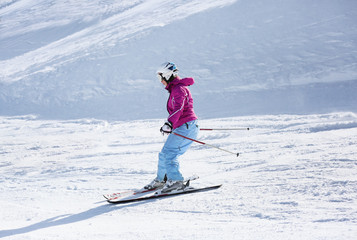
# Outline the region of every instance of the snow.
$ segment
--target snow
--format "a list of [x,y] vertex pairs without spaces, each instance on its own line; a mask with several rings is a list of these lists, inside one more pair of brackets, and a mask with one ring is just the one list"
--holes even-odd
[[[253,114],[289,113],[295,114],[320,113],[335,111],[356,111],[357,69],[356,19],[357,1],[338,1],[283,0],[251,1],[245,0],[195,1],[121,1],[117,3],[110,1],[80,1],[68,0],[59,2],[46,0],[32,1],[19,0],[0,2],[0,115],[20,115],[35,114],[47,119],[97,118],[115,120],[129,120],[147,118],[164,118],[162,103],[166,100],[154,74],[158,65],[167,60],[177,63],[181,76],[195,77],[196,83],[191,89],[197,100],[196,108],[202,117],[232,117]],[[314,95],[319,95],[318,104],[314,104]]]
[[162,120],[116,121],[112,122],[92,119],[66,120],[41,120],[31,116],[0,118],[1,192],[1,225],[0,236],[10,239],[139,239],[283,239],[354,239],[357,233],[357,179],[356,174],[357,162],[355,148],[357,141],[357,115],[349,112],[312,115],[266,115],[200,120],[201,127],[227,128],[232,127],[251,127],[250,131],[201,131],[199,139],[210,144],[241,153],[238,157],[196,143],[181,159],[181,169],[186,177],[197,173],[201,178],[192,182],[192,186],[199,186],[222,183],[222,188],[213,191],[144,202],[119,205],[108,205],[101,194],[136,188],[148,183],[155,175],[158,154],[165,139],[157,130]]
[[[46,0],[0,0],[0,239],[244,239],[355,239],[357,235],[357,157],[356,153],[357,137],[357,2],[352,0],[312,1],[308,0],[215,0],[197,1],[139,0],[135,1],[81,0],[50,1]],[[196,173],[201,178],[192,182],[192,186],[224,184],[221,188],[207,192],[121,205],[109,205],[101,194],[140,188],[155,177],[158,154],[165,140],[158,130],[167,116],[165,108],[167,95],[155,76],[156,67],[166,60],[175,62],[180,70],[180,75],[194,77],[196,82],[190,88],[194,98],[196,111],[201,128],[225,128],[250,127],[250,131],[200,131],[199,140],[232,152],[240,152],[239,157],[196,143],[180,158],[182,172],[186,178]]]

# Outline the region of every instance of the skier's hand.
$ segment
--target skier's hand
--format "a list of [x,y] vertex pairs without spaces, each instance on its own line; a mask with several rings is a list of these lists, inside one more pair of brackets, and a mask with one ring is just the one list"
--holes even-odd
[[168,135],[172,133],[172,124],[168,121],[166,121],[164,125],[160,128],[160,131],[163,135],[166,134]]

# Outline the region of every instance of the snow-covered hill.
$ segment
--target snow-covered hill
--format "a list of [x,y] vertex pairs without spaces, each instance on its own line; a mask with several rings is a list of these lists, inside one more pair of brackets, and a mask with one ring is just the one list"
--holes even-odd
[[[206,239],[334,239],[351,240],[357,237],[357,157],[356,153],[357,137],[357,0],[191,0],[135,0],[131,1],[85,0],[0,0],[0,239],[67,239]],[[158,154],[165,139],[158,130],[166,116],[165,107],[167,95],[155,75],[156,67],[166,60],[176,62],[182,76],[193,76],[197,83],[191,87],[201,127],[251,127],[251,131],[234,131],[200,132],[199,140],[241,154],[237,157],[196,143],[181,159],[181,168],[184,175],[198,174],[201,178],[191,183],[193,187],[221,183],[223,187],[214,191],[120,206],[108,205],[101,194],[140,187],[152,180],[155,175]]]
[[198,174],[201,179],[191,182],[192,186],[224,183],[220,189],[208,192],[124,205],[108,205],[101,194],[140,187],[149,182],[155,175],[158,154],[165,139],[158,131],[161,120],[146,120],[123,122],[112,122],[91,119],[58,121],[40,120],[30,116],[20,117],[0,117],[0,239],[29,240],[50,239],[55,240],[100,239],[104,240],[119,239],[257,239],[276,240],[297,239],[310,240],[320,239],[353,240],[357,235],[357,159],[356,155],[357,135],[357,116],[352,112],[317,115],[278,115],[252,116],[205,120],[200,122],[201,127],[252,127],[250,131],[201,132],[199,137],[202,141],[242,154],[238,157],[196,144],[181,158],[181,168],[184,175]]
[[87,1],[79,0],[51,1],[1,0],[0,8],[0,115],[35,114],[45,118],[72,118],[91,117],[120,120],[165,117],[164,108],[166,96],[155,76],[157,66],[167,60],[174,61],[179,66],[182,76],[193,76],[196,80],[196,85],[192,86],[198,115],[204,118],[269,113],[303,113],[339,111],[357,111],[357,101],[355,95],[357,88],[357,2],[352,0],[337,1],[283,0],[261,0],[169,1],[146,0],[136,1]]

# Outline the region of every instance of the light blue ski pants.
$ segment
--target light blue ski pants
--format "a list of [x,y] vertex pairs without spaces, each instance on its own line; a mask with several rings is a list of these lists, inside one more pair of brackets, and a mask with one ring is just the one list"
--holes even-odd
[[[186,152],[192,143],[192,141],[173,134],[170,134],[167,139],[159,155],[157,178],[159,180],[163,180],[166,173],[168,180],[175,180],[175,181],[184,179],[179,169],[180,167],[178,157]],[[198,134],[199,130],[197,123],[197,119],[186,123],[181,126],[177,128],[173,131],[181,135],[191,138],[196,139]]]

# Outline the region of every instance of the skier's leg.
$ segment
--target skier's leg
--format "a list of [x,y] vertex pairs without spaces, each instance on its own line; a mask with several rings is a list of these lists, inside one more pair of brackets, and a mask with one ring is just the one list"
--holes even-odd
[[158,162],[158,167],[156,180],[157,179],[161,181],[163,181],[166,173],[166,160],[165,155],[162,150],[159,154],[158,159],[159,159]]
[[[197,124],[197,120],[193,120],[195,121],[191,121],[174,130],[174,132],[184,136],[192,139],[196,139],[198,135],[199,129],[198,125]],[[189,148],[193,142],[190,140],[179,137],[183,139],[184,139],[179,146],[179,151],[180,149],[179,155],[181,155],[185,153]]]
[[[168,138],[160,154],[159,153],[159,158],[165,159],[165,163],[166,171],[168,179],[178,181],[183,179],[183,177],[179,170],[180,166],[179,164],[178,157],[186,152],[192,143],[190,140],[171,134]],[[182,135],[192,138],[196,138],[198,134],[198,127],[196,123],[198,121],[192,121],[187,123],[174,130],[176,132]]]
[[177,159],[178,156],[180,151],[179,148],[180,142],[184,141],[177,136],[172,134],[170,134],[167,139],[163,148],[159,154],[159,159],[160,159],[164,162],[166,171],[167,177],[170,180],[183,180],[183,177],[179,170],[179,163]]

